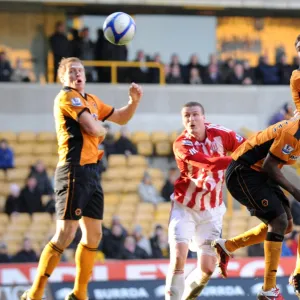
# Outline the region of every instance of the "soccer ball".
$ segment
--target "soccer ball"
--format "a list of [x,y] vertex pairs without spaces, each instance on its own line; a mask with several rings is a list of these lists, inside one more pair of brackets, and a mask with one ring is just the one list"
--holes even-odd
[[125,45],[132,41],[134,37],[136,29],[136,26],[134,21],[131,16],[125,13],[121,12],[117,12],[108,16],[105,21],[103,25],[103,29],[104,35],[107,40],[113,44],[118,45]]

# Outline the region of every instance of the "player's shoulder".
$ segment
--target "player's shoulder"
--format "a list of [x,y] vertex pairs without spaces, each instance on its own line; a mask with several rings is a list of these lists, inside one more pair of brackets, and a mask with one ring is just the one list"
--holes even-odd
[[191,136],[190,138],[186,131],[183,131],[176,139],[173,144],[174,147],[183,146],[193,146],[193,141],[192,143]]
[[86,95],[91,98],[95,101],[99,103],[103,103],[103,101],[97,96],[93,94],[89,93],[87,94]]
[[81,98],[78,94],[77,92],[70,88],[66,87],[64,87],[57,95],[55,99],[55,105],[59,105],[57,106],[70,104],[73,106],[83,106],[84,104]]
[[291,77],[291,81],[299,81],[300,79],[300,69],[297,69],[293,71]]
[[209,133],[214,135],[214,134],[218,135],[227,134],[234,131],[224,126],[218,124],[210,123],[205,123],[206,129]]

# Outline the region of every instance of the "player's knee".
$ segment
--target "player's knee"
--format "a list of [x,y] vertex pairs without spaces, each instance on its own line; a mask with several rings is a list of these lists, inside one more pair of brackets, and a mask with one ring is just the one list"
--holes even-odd
[[73,240],[75,236],[78,226],[78,224],[73,222],[71,223],[66,222],[63,226],[58,226],[55,234],[52,240],[61,248],[64,249],[69,246],[69,245]]
[[184,267],[186,261],[186,257],[180,253],[178,253],[176,254],[175,265],[175,270],[182,270]]
[[202,266],[202,273],[203,273],[210,277],[213,273],[215,269],[215,264],[214,266],[210,265],[206,265],[208,266]]
[[272,230],[272,232],[275,232],[284,235],[288,227],[288,224],[289,222],[287,218],[287,215],[284,213],[272,220],[269,224]]
[[286,229],[285,234],[291,233],[293,229],[293,223],[292,219],[290,220],[288,220],[288,225]]
[[99,244],[102,238],[102,231],[94,230],[96,231],[92,231],[86,232],[86,236],[83,235],[82,238],[86,243],[92,247],[98,247]]

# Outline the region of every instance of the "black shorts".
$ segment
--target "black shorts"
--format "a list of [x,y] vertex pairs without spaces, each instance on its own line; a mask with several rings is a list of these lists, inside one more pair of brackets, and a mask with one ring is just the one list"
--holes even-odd
[[100,168],[99,164],[90,164],[82,166],[78,165],[66,164],[63,166],[57,167],[55,174],[55,190],[56,210],[57,218],[63,220],[78,220],[83,216],[89,217],[95,219],[103,219],[104,201],[102,188],[100,184]]
[[285,212],[287,214],[288,220],[292,219],[289,200],[284,194],[280,187],[264,173],[256,171],[246,166],[235,161],[232,161],[227,170],[225,175],[227,188],[234,198],[243,205],[247,207],[251,215],[257,217],[266,223],[268,223]]

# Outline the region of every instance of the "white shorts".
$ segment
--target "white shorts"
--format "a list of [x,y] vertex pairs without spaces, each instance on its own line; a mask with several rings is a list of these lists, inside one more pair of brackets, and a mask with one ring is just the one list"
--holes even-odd
[[170,215],[170,219],[168,233],[168,238],[170,246],[171,247],[178,243],[184,243],[188,244],[191,251],[200,251],[204,254],[216,256],[214,249],[211,246],[211,242],[216,239],[221,237],[223,216],[226,210],[226,208],[224,204],[211,210],[199,211],[194,210],[182,205],[176,201],[173,201],[173,206]]

